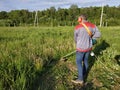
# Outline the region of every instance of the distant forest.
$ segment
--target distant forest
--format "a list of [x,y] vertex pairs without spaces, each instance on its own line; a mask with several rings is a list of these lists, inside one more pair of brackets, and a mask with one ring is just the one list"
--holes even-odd
[[[48,9],[40,11],[39,9],[36,14],[36,11],[22,10],[13,10],[8,12],[6,11],[1,11],[0,14],[0,26],[35,26],[33,25],[40,26],[73,26],[77,24],[77,19],[80,14],[86,14],[88,17],[88,21],[89,21],[97,25],[101,24],[100,23],[101,9],[101,7],[92,7],[78,8],[78,6],[76,5],[71,5],[70,8],[66,9],[60,8],[56,9],[55,7],[51,7]],[[103,19],[102,26],[116,26],[120,25],[120,5],[116,7],[114,6],[111,7],[107,5],[105,7],[104,5]],[[36,19],[35,18],[36,15]]]

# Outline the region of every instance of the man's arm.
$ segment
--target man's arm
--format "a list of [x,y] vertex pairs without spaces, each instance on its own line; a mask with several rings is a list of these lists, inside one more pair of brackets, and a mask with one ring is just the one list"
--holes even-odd
[[76,44],[77,42],[77,38],[78,34],[77,36],[78,30],[74,30],[74,39]]
[[101,34],[97,27],[95,27],[95,30],[92,38],[95,39],[99,38],[101,35]]

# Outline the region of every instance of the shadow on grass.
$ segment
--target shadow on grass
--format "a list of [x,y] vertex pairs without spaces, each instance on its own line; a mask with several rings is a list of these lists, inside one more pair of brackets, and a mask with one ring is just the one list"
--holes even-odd
[[58,59],[50,58],[50,62],[45,63],[43,67],[42,71],[38,71],[36,74],[37,78],[36,76],[32,87],[31,90],[55,90],[56,83],[56,79],[54,73],[53,75],[53,71],[54,65],[55,67],[58,62],[59,64],[59,59],[57,58]]
[[[64,74],[65,70],[66,70],[68,69],[63,70],[64,69],[60,68],[62,66],[57,66],[59,63],[60,57],[56,59],[54,58],[51,59],[50,57],[50,61],[52,62],[47,63],[42,67],[45,67],[41,70],[43,71],[38,72],[37,75],[39,77],[34,77],[36,78],[34,82],[31,90],[54,90],[58,89],[55,87],[58,86],[58,83],[60,84],[59,86],[61,86],[61,84],[64,85],[62,89],[60,90],[63,90],[63,88],[65,89],[64,87],[68,87],[73,84],[70,83],[72,82],[68,82],[66,74]],[[97,44],[94,50],[93,50],[97,57],[98,56],[99,56],[101,51],[105,50],[106,48],[110,46],[104,39],[98,46]],[[71,90],[78,90],[76,89],[81,90],[93,90],[94,88],[93,82],[89,82],[91,83],[88,83],[82,87],[76,87],[76,86],[72,88],[69,89]],[[96,61],[94,57],[90,57],[90,62],[89,62],[90,64],[87,76],[86,76],[85,80],[87,80],[87,77],[91,69],[95,62]],[[56,70],[55,68],[62,70],[60,73],[59,71],[56,72],[60,74],[61,73],[62,73],[61,76],[62,79],[60,80],[59,78],[57,81],[56,76],[54,69],[55,70]],[[65,72],[67,73],[70,71]],[[64,77],[65,75],[65,79]],[[63,67],[63,64],[62,65]]]
[[120,55],[116,55],[115,58],[116,62],[117,60],[118,65],[120,65]]
[[[100,54],[100,52],[104,50],[108,47],[110,47],[110,46],[104,39],[100,44],[96,45],[96,46],[93,51],[95,54],[97,58]],[[85,78],[85,82],[86,81],[89,73],[96,60],[96,58],[95,57],[91,57],[90,55],[89,60],[89,65],[88,72]]]

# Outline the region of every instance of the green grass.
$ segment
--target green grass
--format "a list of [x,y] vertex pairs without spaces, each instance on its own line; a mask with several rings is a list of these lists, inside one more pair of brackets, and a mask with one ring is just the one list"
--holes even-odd
[[73,31],[74,27],[0,27],[0,64],[1,62],[0,69],[0,89],[3,90],[70,90],[75,90],[81,88],[81,89],[90,90],[114,90],[114,89],[118,90],[120,87],[120,49],[119,47],[120,43],[120,27],[109,27],[99,28],[102,34],[102,36],[98,41],[98,42],[94,47],[94,51],[96,55],[96,59],[95,57],[89,57],[89,71],[88,76],[86,79],[87,84],[82,87],[75,86],[71,84],[71,79],[75,78],[77,74],[75,62],[75,55],[69,57],[67,62],[63,62],[59,61],[61,57],[65,55],[70,52],[75,50],[75,45],[73,35]]

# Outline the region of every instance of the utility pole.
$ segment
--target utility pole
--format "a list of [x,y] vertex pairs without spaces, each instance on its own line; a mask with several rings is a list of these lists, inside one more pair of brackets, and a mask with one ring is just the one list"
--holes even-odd
[[100,21],[100,28],[102,26],[102,22],[103,16],[104,5],[102,5],[102,8]]
[[37,10],[35,14],[34,26],[38,26],[38,14],[37,16],[38,12]]

